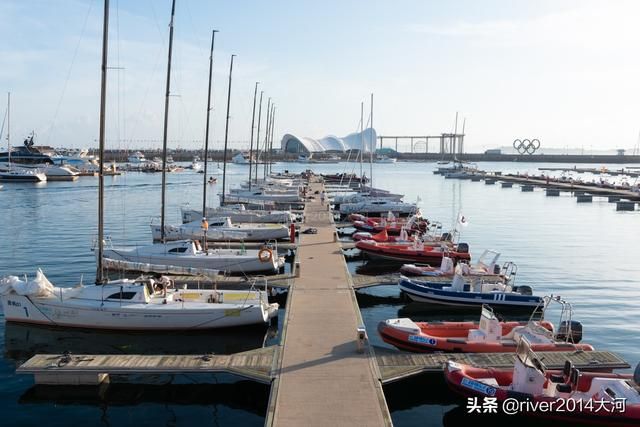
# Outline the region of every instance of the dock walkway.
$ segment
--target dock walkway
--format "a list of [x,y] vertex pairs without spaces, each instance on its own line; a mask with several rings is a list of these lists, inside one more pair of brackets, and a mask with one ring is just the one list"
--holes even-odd
[[[274,404],[268,416],[273,426],[308,426],[345,425],[372,426],[391,425],[390,418],[376,369],[375,360],[369,352],[358,353],[356,343],[357,328],[362,323],[339,241],[334,241],[334,226],[331,215],[326,206],[316,200],[306,205],[304,225],[318,229],[316,234],[304,236],[299,246],[298,259],[302,265],[289,297],[286,325],[279,376],[272,388],[272,400]],[[311,191],[321,190],[321,184],[311,183]]]
[[553,188],[572,192],[581,191],[589,194],[605,196],[618,196],[633,201],[640,201],[640,193],[629,190],[594,186],[568,182],[563,182],[543,179],[536,177],[532,177],[509,175],[500,175],[485,173],[480,175],[486,180],[488,179],[517,183],[523,185],[531,185],[546,188]]
[[229,355],[88,355],[61,355],[39,354],[34,356],[17,369],[17,373],[34,375],[37,384],[97,385],[109,381],[109,375],[142,374],[165,374],[210,373],[224,372],[236,374],[268,385],[272,379],[271,373],[273,360],[278,347],[267,347]]

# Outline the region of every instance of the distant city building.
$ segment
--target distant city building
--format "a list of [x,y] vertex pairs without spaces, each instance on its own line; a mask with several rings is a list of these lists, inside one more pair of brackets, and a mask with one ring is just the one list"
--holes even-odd
[[501,155],[502,153],[501,149],[497,148],[495,149],[489,149],[484,152],[484,154],[489,155]]
[[371,152],[372,148],[375,149],[375,141],[378,139],[374,128],[369,128],[361,132],[353,133],[343,137],[327,136],[320,139],[316,139],[289,134],[285,134],[281,142],[281,147],[284,152],[291,153],[301,154],[330,152],[343,153],[352,150],[361,150],[363,146],[365,152]]
[[616,151],[618,156],[623,156],[625,155],[625,151],[627,150],[623,149],[617,149]]

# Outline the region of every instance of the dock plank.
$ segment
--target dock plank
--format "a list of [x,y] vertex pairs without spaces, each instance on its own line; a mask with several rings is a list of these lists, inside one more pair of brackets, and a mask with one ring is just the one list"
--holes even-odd
[[115,375],[136,374],[183,373],[203,373],[230,372],[269,384],[272,379],[270,374],[276,349],[272,346],[233,355],[99,355],[82,354],[65,356],[65,355],[36,354],[17,369],[17,373],[26,374],[54,373],[61,374],[61,381],[64,381],[63,374],[111,374]]
[[[317,234],[304,235],[298,249],[298,258],[303,265],[290,291],[282,358],[277,383],[271,390],[278,394],[270,399],[276,403],[268,415],[267,425],[286,426],[367,425],[391,425],[382,389],[368,353],[357,353],[356,334],[360,321],[358,308],[353,293],[340,242],[334,241],[335,230],[331,214],[318,199],[306,205],[304,226],[316,228]],[[313,182],[311,191],[321,191],[322,187]]]
[[[375,348],[376,357],[382,377],[383,384],[389,383],[422,373],[437,373],[441,372],[445,363],[450,360],[485,368],[490,367],[501,369],[508,369],[513,367],[516,357],[515,353],[433,353],[423,354],[402,352],[383,348]],[[548,369],[557,370],[562,369],[566,360],[571,360],[575,367],[586,371],[591,370],[606,371],[618,369],[626,369],[630,367],[628,363],[614,353],[606,351],[594,351],[590,352],[579,351],[575,352],[537,352]]]

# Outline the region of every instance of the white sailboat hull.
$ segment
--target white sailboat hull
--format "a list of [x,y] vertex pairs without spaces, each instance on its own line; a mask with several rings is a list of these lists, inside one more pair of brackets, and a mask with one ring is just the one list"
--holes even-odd
[[159,303],[122,304],[118,302],[89,300],[64,302],[54,298],[31,297],[12,294],[0,297],[6,321],[66,327],[118,330],[197,330],[221,328],[265,323],[276,314],[273,306],[263,307],[259,301],[240,307],[235,304],[212,304],[202,303],[202,309],[181,309],[179,304],[170,305]]
[[385,199],[376,200],[357,203],[345,203],[340,205],[340,212],[342,215],[356,213],[368,214],[375,213],[385,213],[390,211],[396,213],[410,215],[415,214],[418,209],[416,205],[407,203],[397,202]]
[[[206,213],[207,218],[228,217],[234,222],[241,223],[282,223],[287,224],[294,221],[294,219],[289,211],[269,211],[247,210],[239,210],[219,208],[207,208]],[[182,219],[183,223],[198,221],[202,219],[202,211],[184,209],[182,212]]]
[[297,203],[303,201],[297,194],[269,194],[252,192],[246,191],[248,192],[239,192],[228,194],[224,196],[226,202],[241,203],[249,201],[269,201],[279,203]]
[[[280,240],[289,238],[289,230],[286,226],[274,224],[245,224],[228,227],[210,227],[207,233],[207,241],[234,241],[257,242],[265,242],[271,240]],[[191,239],[198,240],[204,238],[204,232],[199,221],[193,222],[176,226],[169,225],[164,227],[166,241]],[[153,224],[151,226],[154,241],[158,241],[162,239],[161,226]]]
[[142,263],[152,265],[198,269],[217,270],[234,273],[276,272],[281,266],[276,253],[271,261],[263,262],[258,259],[258,250],[249,250],[245,251],[229,249],[210,249],[207,254],[201,253],[193,255],[187,254],[162,253],[154,254],[147,253],[142,246],[141,248],[116,248],[104,249],[104,257],[116,261],[125,261],[131,263]]

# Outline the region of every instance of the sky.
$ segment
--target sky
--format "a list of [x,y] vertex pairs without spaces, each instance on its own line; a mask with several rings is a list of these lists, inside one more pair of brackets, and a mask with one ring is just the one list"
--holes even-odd
[[[640,2],[616,0],[450,0],[385,0],[261,1],[177,0],[175,24],[168,134],[171,148],[201,148],[204,136],[210,39],[212,29],[217,29],[214,57],[214,104],[210,137],[213,148],[220,148],[224,137],[230,55],[237,55],[234,61],[228,138],[232,147],[249,146],[255,81],[264,93],[263,116],[269,96],[276,105],[274,142],[287,133],[317,138],[327,135],[343,136],[359,129],[361,102],[365,102],[365,122],[369,122],[370,94],[374,93],[373,124],[379,135],[436,135],[454,130],[456,111],[459,115],[458,131],[465,120],[465,149],[472,152],[511,144],[515,138],[538,138],[544,148],[582,148],[586,150],[632,149],[638,144],[640,128],[640,31]],[[60,147],[96,147],[98,134],[103,0],[2,0],[0,10],[0,89],[11,93],[11,140],[16,145],[33,130],[38,144]],[[157,148],[161,147],[171,0],[111,0],[110,4],[107,148]]]

